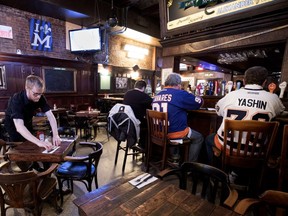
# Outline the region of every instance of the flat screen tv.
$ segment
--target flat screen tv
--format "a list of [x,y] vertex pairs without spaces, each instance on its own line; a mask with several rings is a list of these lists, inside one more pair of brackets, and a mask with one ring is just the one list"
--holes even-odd
[[70,48],[71,52],[76,53],[91,52],[95,52],[101,50],[101,33],[100,28],[91,28],[87,29],[82,29],[70,30],[69,32]]

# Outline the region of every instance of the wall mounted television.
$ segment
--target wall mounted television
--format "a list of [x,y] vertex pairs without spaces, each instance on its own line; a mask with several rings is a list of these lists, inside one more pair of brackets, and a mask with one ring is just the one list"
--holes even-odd
[[76,53],[95,52],[101,50],[101,32],[100,28],[90,28],[88,29],[80,29],[70,30],[69,33],[70,49],[72,53]]

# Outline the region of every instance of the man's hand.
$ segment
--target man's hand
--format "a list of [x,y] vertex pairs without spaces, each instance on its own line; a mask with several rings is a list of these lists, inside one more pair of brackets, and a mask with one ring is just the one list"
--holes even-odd
[[36,143],[39,147],[43,147],[47,150],[49,150],[53,147],[52,143],[46,140],[47,141],[42,141],[38,140],[40,141]]
[[61,140],[59,136],[60,135],[55,135],[57,136],[53,136],[53,145],[55,146],[59,146],[61,144]]

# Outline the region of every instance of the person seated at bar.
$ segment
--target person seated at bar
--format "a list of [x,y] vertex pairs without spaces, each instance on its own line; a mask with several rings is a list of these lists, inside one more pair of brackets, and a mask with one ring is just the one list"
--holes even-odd
[[124,97],[123,104],[128,105],[132,108],[133,111],[136,118],[141,122],[140,127],[140,134],[139,145],[134,147],[139,148],[139,150],[144,150],[146,147],[147,127],[146,113],[146,109],[151,109],[152,100],[153,100],[149,95],[145,93],[145,90],[147,85],[145,81],[143,80],[139,80],[135,82],[134,89],[129,90],[125,93]]
[[[246,120],[259,120],[254,117],[261,116],[261,121],[270,121],[276,116],[283,112],[285,108],[278,96],[263,89],[267,80],[268,72],[266,68],[259,66],[255,66],[246,70],[244,76],[244,88],[234,91],[230,92],[217,102],[216,107],[216,111],[218,115],[223,117],[223,120],[217,132],[209,135],[206,137],[205,142],[208,158],[208,164],[212,164],[213,160],[213,155],[220,156],[223,144],[224,134],[224,123],[225,119]],[[263,106],[259,105],[263,103]],[[234,174],[236,177],[237,173]]]
[[[194,95],[184,90],[181,90],[181,76],[176,73],[172,73],[167,76],[165,83],[165,87],[154,97],[152,105],[152,109],[162,112],[168,112],[168,119],[169,123],[168,132],[168,137],[170,141],[174,141],[178,142],[186,138],[192,139],[189,150],[189,161],[197,161],[201,148],[202,144],[204,140],[202,134],[188,127],[187,120],[187,110],[196,110],[200,108],[204,102],[202,98]],[[178,163],[176,162],[179,161],[179,157],[178,148],[174,148],[172,154],[172,162]]]
[[[40,147],[44,147],[45,149],[50,150],[54,145],[58,146],[61,142],[60,138],[58,134],[57,124],[56,120],[46,99],[43,94],[45,87],[43,79],[37,76],[33,75],[29,75],[26,79],[25,84],[25,89],[20,92],[14,94],[9,100],[5,115],[5,129],[7,130],[11,142],[22,142],[26,140],[30,141],[34,143]],[[52,143],[46,140],[40,140],[36,137],[33,134],[32,119],[35,113],[39,108],[44,112],[48,119],[53,133]]]

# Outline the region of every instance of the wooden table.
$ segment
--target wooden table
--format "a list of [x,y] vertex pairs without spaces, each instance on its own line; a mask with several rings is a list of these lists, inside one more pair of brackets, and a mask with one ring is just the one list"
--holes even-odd
[[87,110],[84,110],[76,112],[76,116],[83,117],[89,117],[96,118],[100,113],[101,112],[97,110],[93,110],[89,111]]
[[65,108],[58,108],[54,109],[51,109],[51,110],[55,117],[59,128],[60,125],[60,115],[64,113],[66,114],[67,109]]
[[75,140],[69,140],[65,141],[62,141],[60,147],[55,152],[51,153],[42,153],[45,149],[42,147],[40,147],[33,143],[29,141],[26,141],[21,144],[19,144],[12,148],[7,151],[9,152],[6,153],[11,161],[20,161],[33,162],[37,161],[46,162],[54,162],[59,163],[63,161],[64,156],[66,156],[72,149],[74,145],[75,141]]
[[206,216],[213,215],[226,216],[224,215],[235,216],[239,215],[232,211],[220,206],[215,205],[194,195],[187,191],[179,189],[178,185],[171,184],[171,182],[158,180],[146,186],[139,189],[131,185],[128,181],[142,173],[138,173],[135,175],[125,176],[93,191],[79,197],[73,201],[78,208],[80,216],[105,215],[156,215],[154,216],[163,215],[201,215]]

